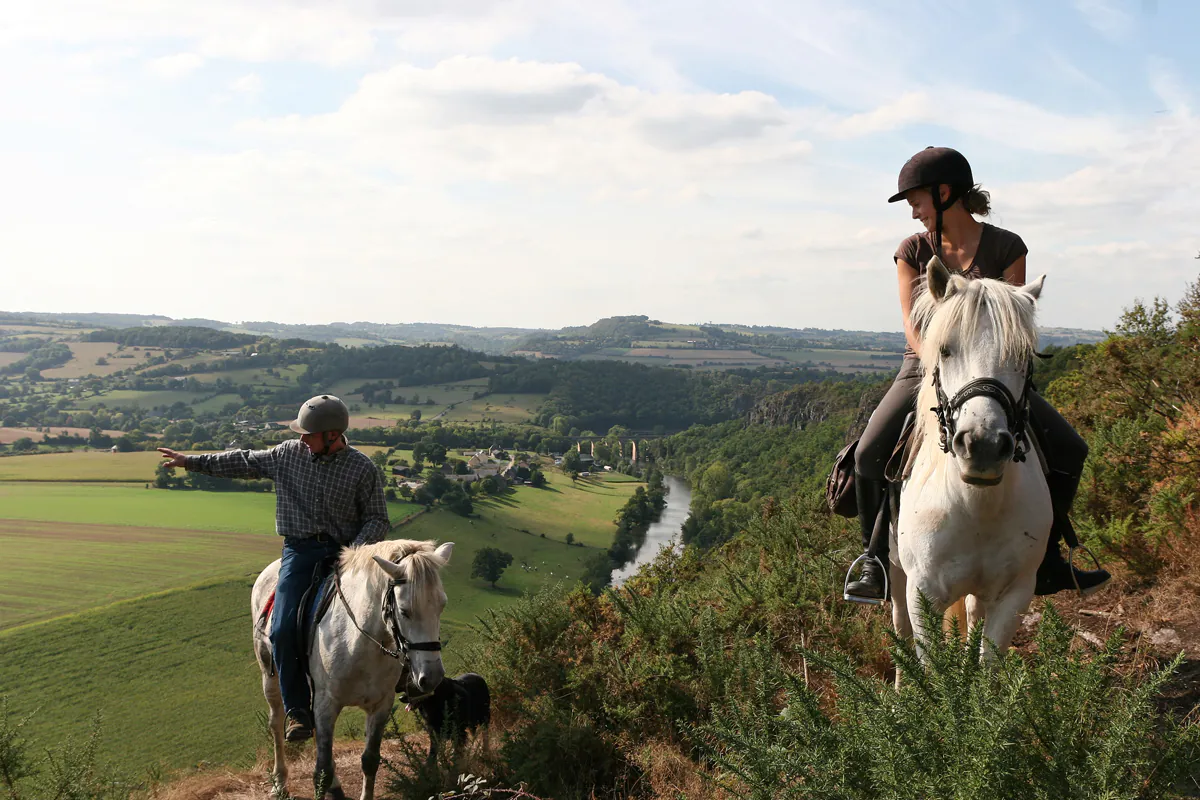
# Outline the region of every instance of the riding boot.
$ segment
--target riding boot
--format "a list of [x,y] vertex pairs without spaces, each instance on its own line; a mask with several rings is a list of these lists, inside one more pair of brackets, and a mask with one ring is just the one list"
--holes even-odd
[[1066,589],[1078,589],[1084,597],[1092,594],[1104,586],[1111,578],[1110,573],[1102,568],[1091,570],[1082,570],[1075,568],[1064,559],[1059,544],[1065,538],[1069,545],[1078,541],[1069,517],[1069,513],[1079,481],[1079,477],[1051,470],[1047,478],[1054,515],[1046,552],[1038,571],[1035,591],[1036,595],[1050,595]]
[[[865,552],[869,551],[876,522],[886,495],[886,481],[866,478],[856,471],[854,476],[856,496],[863,548]],[[847,594],[862,598],[884,599],[885,576],[882,570],[872,559],[864,562],[858,579],[848,584],[845,588]],[[874,554],[886,565],[888,557],[888,540],[886,536],[881,536]]]

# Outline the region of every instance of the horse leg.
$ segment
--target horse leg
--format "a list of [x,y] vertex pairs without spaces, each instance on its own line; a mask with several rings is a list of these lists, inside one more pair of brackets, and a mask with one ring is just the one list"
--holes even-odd
[[964,633],[969,633],[980,620],[986,618],[986,606],[976,595],[969,595],[964,598],[965,604],[965,623]]
[[969,611],[967,598],[965,597],[956,601],[948,608],[943,617],[943,631],[948,632],[951,630],[952,620],[957,619],[960,633],[964,633],[969,630]]
[[918,655],[924,663],[925,657],[925,649],[924,645],[930,636],[938,635],[936,631],[927,631],[921,623],[921,604],[920,600],[922,593],[932,605],[932,609],[938,618],[943,618],[950,603],[936,588],[928,584],[922,586],[918,579],[907,583],[906,592],[907,612],[910,620],[914,621],[913,625]]
[[[906,600],[907,584],[907,577],[902,569],[898,564],[892,563],[889,567],[889,588],[892,607],[893,625],[896,634],[903,639],[910,640],[913,636],[913,627]],[[895,678],[895,688],[899,690],[901,682],[901,673],[897,668]]]
[[[277,798],[287,798],[289,794],[287,789],[288,773],[284,743],[285,712],[277,677],[269,666],[264,666],[260,663],[262,670],[262,681],[263,691],[269,707],[269,725],[273,743],[274,765],[271,773],[272,793]],[[266,663],[270,664],[270,655],[268,654]]]
[[382,705],[373,712],[367,715],[364,750],[361,757],[361,764],[363,775],[363,784],[359,800],[373,800],[376,776],[381,761],[380,750],[383,733],[390,715],[391,703]]
[[998,653],[1002,653],[1008,650],[1019,623],[1019,615],[1028,605],[1033,597],[1036,581],[1036,574],[1030,574],[1028,577],[1019,581],[987,609],[984,621],[984,655],[987,660],[994,661]]
[[327,792],[340,800],[345,797],[336,774],[332,751],[335,723],[341,709],[323,692],[318,692],[314,705],[316,763],[314,771],[314,800],[323,800]]

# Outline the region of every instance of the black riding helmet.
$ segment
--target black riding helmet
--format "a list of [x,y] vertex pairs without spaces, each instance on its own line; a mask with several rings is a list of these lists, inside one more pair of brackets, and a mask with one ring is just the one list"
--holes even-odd
[[[898,181],[898,192],[888,199],[889,203],[904,200],[908,190],[928,187],[932,193],[936,216],[935,246],[940,255],[942,239],[942,214],[971,189],[974,183],[970,164],[962,154],[951,148],[930,146],[912,156],[901,169]],[[950,186],[949,196],[943,204],[940,199],[940,185]]]

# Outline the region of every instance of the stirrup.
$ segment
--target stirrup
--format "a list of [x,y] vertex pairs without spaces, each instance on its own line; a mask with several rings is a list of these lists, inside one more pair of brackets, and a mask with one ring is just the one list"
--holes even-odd
[[[870,605],[885,605],[890,596],[890,587],[888,570],[885,564],[877,557],[864,552],[851,564],[846,575],[843,588],[843,599],[846,601]],[[870,598],[850,594],[848,590],[852,575],[857,567],[864,561],[873,561],[880,566],[884,581],[883,598]]]
[[1101,589],[1108,584],[1111,578],[1096,586],[1091,589],[1089,594],[1085,594],[1083,589],[1079,585],[1073,563],[1074,554],[1077,549],[1083,551],[1091,560],[1096,570],[1104,569],[1098,559],[1089,548],[1082,544],[1073,546],[1068,545],[1068,556],[1067,563],[1074,587],[1078,595],[1082,598],[1093,594]]

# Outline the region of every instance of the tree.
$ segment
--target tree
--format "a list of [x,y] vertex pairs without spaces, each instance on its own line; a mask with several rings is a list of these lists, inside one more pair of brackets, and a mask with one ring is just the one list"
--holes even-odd
[[582,464],[579,452],[573,449],[567,451],[562,460],[561,468],[563,472],[571,473],[581,471]]
[[412,497],[413,502],[428,507],[433,505],[436,499],[424,486],[420,486],[413,492]]
[[447,448],[443,445],[437,442],[426,445],[424,450],[426,459],[432,464],[439,465],[445,462],[447,455]]
[[422,417],[422,413],[421,409],[413,409],[410,414],[410,419],[415,422],[419,422]]
[[568,545],[572,545],[574,543],[575,539],[573,532],[568,532],[566,535],[565,540]]
[[439,468],[431,467],[425,472],[426,483],[424,487],[435,499],[440,499],[442,495],[449,491],[452,485],[451,481],[443,474]]
[[502,551],[497,548],[485,547],[476,552],[472,565],[471,578],[479,577],[489,582],[494,589],[497,583],[503,572],[513,562],[513,556],[509,553]]
[[35,449],[36,445],[30,437],[22,437],[13,442],[12,446],[13,452],[20,452],[31,451]]
[[440,502],[452,511],[462,516],[469,516],[473,510],[473,504],[469,495],[463,488],[461,484],[457,484],[440,497]]
[[542,470],[531,470],[529,481],[534,488],[541,488],[545,486],[547,482],[545,475],[540,471]]
[[160,462],[155,470],[155,479],[154,484],[157,489],[170,489],[173,483],[173,479],[171,474],[164,462]]
[[387,456],[386,452],[382,450],[378,450],[371,454],[370,458],[376,467],[379,473],[380,479],[386,481],[387,460]]

